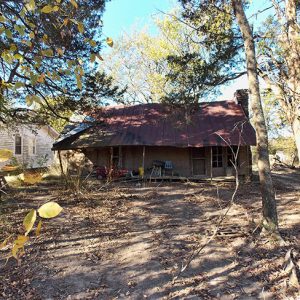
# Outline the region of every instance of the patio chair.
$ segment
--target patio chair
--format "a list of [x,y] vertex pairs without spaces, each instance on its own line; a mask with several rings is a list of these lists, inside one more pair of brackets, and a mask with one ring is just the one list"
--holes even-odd
[[166,172],[171,172],[171,176],[173,176],[173,171],[174,167],[172,161],[165,161],[164,166],[164,177],[166,174]]

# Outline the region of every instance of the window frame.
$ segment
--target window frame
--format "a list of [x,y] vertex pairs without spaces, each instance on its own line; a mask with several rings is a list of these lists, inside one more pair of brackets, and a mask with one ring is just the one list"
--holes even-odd
[[[236,154],[239,150],[240,152],[240,148],[237,146],[231,146],[231,148],[229,147],[227,147],[227,167],[229,168],[233,168],[233,164],[231,163],[230,159],[234,159],[232,151],[233,149],[233,152]],[[236,160],[237,166],[238,168],[239,166],[239,152],[237,156],[237,162]],[[232,150],[231,149],[232,147]]]
[[37,154],[36,141],[36,137],[33,137],[29,140],[31,141],[30,148],[30,154],[34,156],[35,155]]
[[212,149],[212,168],[223,168],[224,166],[223,149],[223,147],[221,146],[213,146]]
[[[14,155],[22,155],[23,153],[23,138],[20,134],[16,134],[14,137]],[[16,139],[19,137],[20,139],[20,145],[18,145],[18,146],[20,149],[20,153],[17,153],[16,149],[17,149],[17,143]]]

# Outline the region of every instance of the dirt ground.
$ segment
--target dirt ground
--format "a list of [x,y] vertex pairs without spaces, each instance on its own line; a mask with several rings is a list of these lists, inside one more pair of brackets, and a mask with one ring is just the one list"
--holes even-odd
[[257,182],[243,183],[238,193],[236,202],[231,209],[218,234],[213,240],[192,262],[190,266],[174,283],[173,278],[195,249],[207,241],[213,232],[219,216],[223,214],[234,189],[234,183],[153,183],[139,184],[135,183],[110,186],[106,190],[85,192],[79,196],[59,185],[41,183],[38,187],[26,187],[12,191],[0,203],[0,241],[8,235],[22,232],[22,220],[30,208],[35,208],[50,200],[55,200],[65,209],[59,217],[43,222],[41,235],[37,238],[32,235],[20,265],[11,257],[6,264],[8,250],[0,251],[0,299],[297,299],[300,295],[299,291],[290,287],[287,274],[283,270],[284,258],[288,250],[292,248],[300,253],[299,239],[300,235],[300,170],[292,172],[278,171],[274,176],[281,234],[286,243],[281,247],[277,243],[269,242],[258,233],[257,226],[260,217],[261,205],[259,186]]

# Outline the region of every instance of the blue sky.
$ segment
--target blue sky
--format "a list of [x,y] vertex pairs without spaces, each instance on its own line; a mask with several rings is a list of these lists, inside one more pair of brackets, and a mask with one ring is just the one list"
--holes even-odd
[[[179,4],[176,0],[112,0],[106,4],[106,10],[103,17],[103,33],[106,35],[116,39],[125,32],[130,32],[132,27],[139,28],[148,27],[149,31],[155,34],[156,32],[152,22],[153,17],[160,14],[159,10],[166,12],[170,11],[173,8]],[[256,16],[252,15],[271,5],[269,0],[253,0],[247,12],[247,17],[252,16],[249,20],[251,24],[253,24],[255,29],[258,29],[262,21],[272,12],[269,10]],[[247,77],[244,76],[234,81],[228,86],[224,86],[221,90],[222,95],[217,100],[231,99],[235,90],[239,89],[248,88]]]
[[151,24],[151,17],[160,12],[158,10],[164,11],[168,11],[176,5],[176,1],[166,0],[112,0],[106,4],[106,10],[103,17],[103,24],[104,26],[103,33],[108,36],[113,36],[111,37],[116,38],[120,35],[125,31],[129,31],[134,25],[142,27],[149,25],[149,29],[155,33],[154,27]]

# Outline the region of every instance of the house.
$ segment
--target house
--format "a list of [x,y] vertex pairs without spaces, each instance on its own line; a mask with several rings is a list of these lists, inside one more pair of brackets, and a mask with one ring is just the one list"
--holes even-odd
[[[55,140],[58,136],[58,134],[53,128],[49,126],[27,125],[21,125],[14,127],[0,127],[0,149],[10,149],[13,153],[13,158],[15,162],[28,168],[33,168],[37,167],[48,166],[52,163],[54,156],[51,148]],[[3,163],[0,163],[0,167],[3,167],[7,162]]]
[[234,100],[201,103],[196,107],[185,109],[157,103],[128,106],[111,106],[100,108],[89,114],[95,122],[84,122],[79,126],[72,128],[55,143],[52,149],[56,151],[69,150],[74,150],[82,152],[90,163],[95,166],[103,166],[133,171],[137,172],[142,167],[145,172],[145,176],[150,175],[162,176],[171,169],[172,175],[195,178],[233,175],[233,151],[238,151],[238,158],[237,162],[240,175],[251,175],[251,153],[250,146],[256,144],[255,132],[248,119],[248,95],[247,90],[237,90]]

